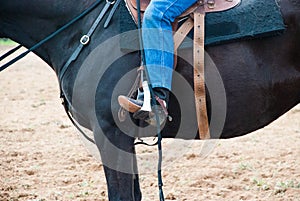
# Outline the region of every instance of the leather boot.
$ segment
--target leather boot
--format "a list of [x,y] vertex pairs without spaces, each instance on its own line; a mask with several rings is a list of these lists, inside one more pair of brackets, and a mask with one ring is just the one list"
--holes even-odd
[[[134,113],[141,109],[141,108],[143,104],[143,93],[140,89],[138,92],[137,99],[135,99],[125,96],[121,95],[118,97],[118,101],[121,107],[122,107],[126,110],[131,113]],[[159,87],[154,87],[153,90],[154,96],[165,102],[165,106],[166,108],[169,100],[169,90],[165,88]],[[156,104],[159,105],[159,102],[156,101]]]
[[138,97],[137,99],[133,99],[129,97],[125,96],[119,96],[118,99],[120,105],[126,110],[131,113],[133,113],[133,118],[138,119],[145,121],[150,124],[156,126],[156,119],[154,111],[155,112],[156,111],[159,117],[160,125],[162,125],[165,121],[168,116],[167,107],[167,106],[169,99],[169,90],[165,88],[159,87],[157,87],[152,89],[156,100],[155,103],[157,103],[153,106],[152,111],[145,111],[141,110],[143,103],[143,96],[141,91],[138,92]]

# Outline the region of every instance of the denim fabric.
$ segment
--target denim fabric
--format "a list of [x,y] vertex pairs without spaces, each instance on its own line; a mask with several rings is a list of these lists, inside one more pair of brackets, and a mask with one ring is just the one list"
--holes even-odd
[[145,51],[145,60],[149,75],[150,81],[153,87],[162,87],[171,90],[172,75],[174,60],[174,44],[172,32],[172,28],[171,24],[177,16],[181,15],[184,11],[196,2],[198,0],[152,0],[145,12],[142,26],[143,44]]

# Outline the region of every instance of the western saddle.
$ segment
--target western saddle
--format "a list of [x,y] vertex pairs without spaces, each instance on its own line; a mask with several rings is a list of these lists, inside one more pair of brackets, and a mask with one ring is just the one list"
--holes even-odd
[[[232,8],[238,5],[241,0],[199,0],[182,14],[182,15],[177,18],[173,24],[173,30],[176,31],[174,35],[174,51],[176,56],[178,48],[184,39],[187,35],[192,29],[194,26],[194,42],[193,53],[194,63],[193,61],[194,69],[194,92],[196,109],[196,113],[198,125],[199,137],[201,139],[210,139],[210,135],[206,103],[205,83],[204,74],[204,53],[205,13],[224,11]],[[137,4],[136,0],[126,0],[127,6],[132,16],[136,23],[138,22],[138,11]],[[140,0],[140,4],[141,16],[143,14],[151,0]],[[183,24],[177,29],[178,20],[182,19],[187,18]]]

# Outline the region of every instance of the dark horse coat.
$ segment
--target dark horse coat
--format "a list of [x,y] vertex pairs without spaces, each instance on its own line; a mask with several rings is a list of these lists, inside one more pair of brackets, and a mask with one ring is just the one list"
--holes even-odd
[[[280,0],[279,2],[286,26],[286,31],[281,35],[262,39],[231,43],[223,45],[206,48],[207,56],[207,70],[206,74],[209,99],[208,103],[212,138],[230,138],[240,136],[265,126],[286,112],[300,102],[300,3],[296,0]],[[135,69],[139,64],[140,60],[138,52],[124,52],[119,49],[119,12],[113,17],[113,23],[106,29],[98,28],[94,34],[90,43],[71,65],[62,81],[62,87],[68,99],[72,103],[71,112],[81,125],[92,130],[104,164],[108,187],[108,193],[110,201],[125,200],[141,200],[141,194],[139,186],[134,147],[134,136],[150,132],[154,130],[147,127],[140,131],[128,115],[124,122],[119,122],[117,98],[118,94],[126,94],[135,76]],[[92,4],[93,0],[74,1],[70,0],[29,0],[25,1],[13,0],[0,0],[0,37],[10,38],[28,47],[38,42],[49,34],[56,30]],[[179,52],[179,56],[177,72],[182,73],[174,75],[173,94],[170,101],[170,112],[174,120],[167,123],[163,131],[163,136],[190,139],[196,138],[197,131],[193,101],[190,91],[192,83],[192,68],[189,64],[191,57],[191,49],[184,49]],[[75,24],[39,48],[34,52],[58,73],[63,65],[77,46],[79,38],[87,32],[104,4],[104,0],[100,6]],[[102,22],[99,27],[104,27]]]

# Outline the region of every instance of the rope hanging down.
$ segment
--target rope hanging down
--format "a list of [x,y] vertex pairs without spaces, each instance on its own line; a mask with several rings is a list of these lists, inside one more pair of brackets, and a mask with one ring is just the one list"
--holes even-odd
[[[158,139],[157,141],[159,158],[158,159],[158,171],[157,173],[158,177],[159,197],[160,201],[164,201],[163,186],[162,175],[161,171],[162,163],[162,142],[161,144],[162,139],[159,116],[156,107],[151,107],[155,109],[154,110],[156,122],[157,133]],[[142,35],[141,30],[142,32],[141,19],[141,11],[140,0],[136,0],[137,4],[138,16],[138,26],[139,40],[141,55],[142,66],[144,66],[144,70],[146,78],[150,92],[151,96],[151,106],[155,105],[155,103],[156,99],[155,99],[151,83],[149,77],[145,60],[145,54],[143,45],[142,40]]]

